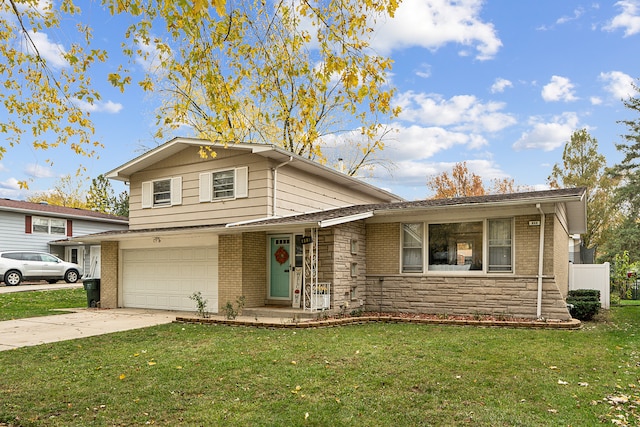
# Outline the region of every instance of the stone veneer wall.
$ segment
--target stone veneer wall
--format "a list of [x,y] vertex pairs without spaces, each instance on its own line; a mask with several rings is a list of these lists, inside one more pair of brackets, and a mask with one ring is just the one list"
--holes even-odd
[[[368,277],[366,311],[421,313],[449,315],[467,315],[482,314],[505,315],[526,318],[536,318],[537,304],[537,279],[533,277],[454,277],[389,275]],[[543,286],[542,316],[547,319],[569,320],[570,316],[563,299],[554,280],[544,279]]]
[[[530,226],[528,221],[540,221],[540,215],[515,217],[515,260],[515,274],[501,275],[436,275],[432,273],[420,275],[399,274],[400,264],[400,223],[368,224],[366,229],[367,249],[367,282],[365,298],[365,310],[392,312],[407,312],[450,315],[494,314],[509,315],[516,317],[535,318],[537,313],[537,286],[538,254],[540,226]],[[570,318],[561,289],[565,287],[562,271],[563,261],[561,251],[568,251],[566,243],[559,246],[561,231],[557,228],[555,215],[546,214],[542,316],[548,319],[566,320]]]
[[[366,293],[366,276],[367,268],[366,245],[366,230],[363,220],[339,225],[326,229],[319,230],[318,237],[318,250],[319,254],[318,267],[318,282],[331,282],[331,308],[335,311],[343,309],[348,312],[363,307]],[[352,264],[355,264],[355,275],[352,276]],[[355,250],[352,254],[352,242],[355,242]]]
[[119,242],[106,241],[101,243],[101,269],[100,292],[100,307],[105,308],[118,308],[118,277],[119,271],[118,264]]

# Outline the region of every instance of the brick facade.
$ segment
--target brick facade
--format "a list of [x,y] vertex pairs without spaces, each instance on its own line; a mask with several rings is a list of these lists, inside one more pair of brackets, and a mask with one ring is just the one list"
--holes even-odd
[[119,266],[118,254],[119,252],[119,242],[106,241],[101,243],[101,269],[100,292],[100,307],[105,308],[118,308],[118,288]]
[[219,235],[218,260],[218,296],[219,312],[230,301],[235,307],[237,298],[245,296],[245,307],[261,307],[265,305],[267,281],[266,253],[267,247],[266,234],[262,232],[228,235]]

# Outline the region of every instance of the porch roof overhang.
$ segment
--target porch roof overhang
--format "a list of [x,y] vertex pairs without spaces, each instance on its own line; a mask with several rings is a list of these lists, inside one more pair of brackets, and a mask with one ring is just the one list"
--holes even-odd
[[504,208],[530,207],[533,212],[538,212],[537,206],[554,206],[560,203],[566,207],[568,234],[580,234],[586,232],[586,189],[566,189],[524,193],[518,193],[449,199],[432,199],[419,201],[363,205],[358,205],[285,217],[269,217],[227,224],[112,231],[72,238],[68,240],[77,244],[127,240],[148,236],[155,237],[209,233],[219,235],[253,231],[276,232],[287,232],[309,228],[324,228],[355,221],[394,216],[406,216],[429,212],[449,212],[453,209],[457,210],[474,209],[483,207]]

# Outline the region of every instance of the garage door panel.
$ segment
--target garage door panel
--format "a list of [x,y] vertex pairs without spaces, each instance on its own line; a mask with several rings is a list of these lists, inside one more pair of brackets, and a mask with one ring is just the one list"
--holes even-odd
[[140,249],[123,251],[123,306],[128,307],[192,311],[196,309],[195,304],[189,297],[195,292],[199,291],[208,302],[208,308],[213,312],[217,310],[218,303],[217,276],[217,248],[205,247],[207,248],[190,248]]

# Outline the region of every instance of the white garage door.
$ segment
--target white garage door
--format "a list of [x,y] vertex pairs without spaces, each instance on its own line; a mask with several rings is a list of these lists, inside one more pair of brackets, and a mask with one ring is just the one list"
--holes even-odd
[[192,311],[197,309],[195,301],[191,300],[190,296],[199,291],[207,302],[207,310],[212,313],[217,312],[218,302],[218,292],[217,279],[218,275],[217,254],[217,247],[185,248],[150,249],[132,249],[123,251],[123,307]]

